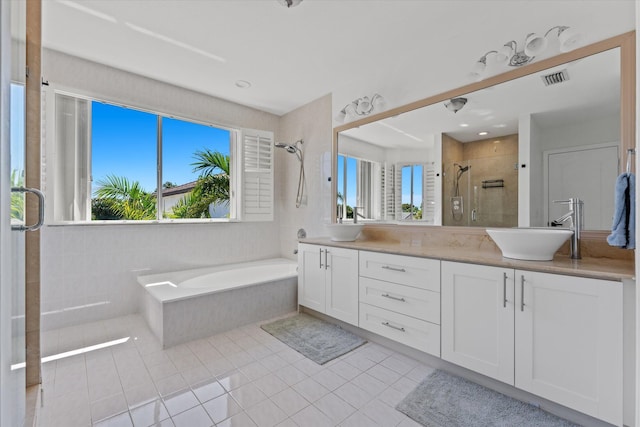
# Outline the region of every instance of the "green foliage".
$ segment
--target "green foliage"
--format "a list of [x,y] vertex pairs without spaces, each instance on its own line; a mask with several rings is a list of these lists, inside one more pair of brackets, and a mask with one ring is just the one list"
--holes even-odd
[[422,219],[422,210],[417,207],[417,206],[409,204],[410,203],[403,203],[402,206],[402,212],[412,212],[412,218],[417,220]]
[[[11,218],[16,219],[20,221],[24,221],[24,193],[12,192],[11,195]],[[14,168],[11,172],[10,182],[11,180],[11,187],[24,187],[24,178],[20,172]]]
[[[116,216],[120,219],[133,220],[151,220],[156,219],[156,196],[144,190],[138,181],[130,181],[125,177],[120,177],[113,175],[109,175],[104,179],[98,181],[98,188],[95,192],[96,198],[102,201],[107,210],[107,216]],[[98,217],[98,213],[92,213],[95,219],[112,219],[107,217]]]
[[230,157],[219,152],[214,152],[206,148],[205,150],[194,153],[194,157],[197,161],[192,164],[194,172],[200,171],[200,175],[193,190],[189,194],[184,197],[172,208],[172,212],[169,216],[173,218],[210,218],[209,207],[212,203],[219,204],[228,204],[230,199],[230,178],[229,171]]

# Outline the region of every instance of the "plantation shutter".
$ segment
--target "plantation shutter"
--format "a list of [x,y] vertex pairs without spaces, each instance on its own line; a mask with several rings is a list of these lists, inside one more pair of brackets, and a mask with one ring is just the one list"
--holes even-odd
[[394,199],[395,219],[399,221],[403,220],[402,201],[402,165],[395,165],[394,170]]
[[381,210],[384,220],[395,220],[395,169],[394,165],[385,164],[381,168]]
[[55,174],[49,189],[56,194],[51,198],[54,210],[54,221],[83,221],[90,220],[91,205],[90,190],[90,136],[91,106],[88,100],[65,95],[57,93],[55,97],[55,142],[52,168]]
[[430,224],[435,224],[436,208],[436,176],[435,165],[432,161],[430,164],[425,164],[423,170],[423,196],[422,219]]
[[272,221],[274,217],[274,194],[273,147],[274,141],[273,132],[243,129],[241,139],[241,198],[240,219],[246,221]]

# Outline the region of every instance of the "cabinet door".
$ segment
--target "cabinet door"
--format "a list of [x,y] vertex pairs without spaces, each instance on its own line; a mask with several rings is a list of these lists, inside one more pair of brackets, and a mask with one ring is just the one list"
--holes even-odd
[[448,361],[510,384],[514,384],[514,271],[510,269],[442,261],[442,284],[441,357]]
[[522,271],[516,271],[516,387],[530,392],[616,425],[622,425],[622,380],[623,350],[622,283],[592,279]]
[[325,262],[325,258],[324,247],[315,245],[303,244],[299,244],[298,251],[298,264],[299,268],[298,275],[298,303],[304,306],[323,313],[325,312],[325,279],[326,271],[324,266]]
[[326,271],[327,272],[326,283],[326,314],[351,324],[358,326],[358,295],[359,291],[358,282],[358,251],[354,250],[330,247],[324,249],[328,251]]

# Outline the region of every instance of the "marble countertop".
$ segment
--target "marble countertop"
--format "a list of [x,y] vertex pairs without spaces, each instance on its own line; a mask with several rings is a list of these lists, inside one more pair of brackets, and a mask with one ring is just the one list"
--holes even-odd
[[564,255],[556,255],[552,261],[528,261],[505,258],[493,250],[484,250],[480,248],[470,248],[462,246],[455,247],[449,246],[425,246],[399,242],[390,242],[382,240],[358,240],[350,242],[338,242],[332,241],[328,238],[309,238],[300,240],[300,243],[315,244],[336,247],[404,255],[437,259],[445,261],[454,261],[503,267],[524,270],[568,275],[618,281],[635,278],[635,270],[634,263],[627,260],[619,260],[607,258],[585,258],[578,260],[574,260]]

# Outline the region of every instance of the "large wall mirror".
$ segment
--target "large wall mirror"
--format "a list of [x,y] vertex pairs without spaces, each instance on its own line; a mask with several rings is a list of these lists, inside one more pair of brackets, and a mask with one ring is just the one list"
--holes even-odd
[[334,217],[350,220],[357,205],[359,220],[454,226],[510,227],[515,226],[545,226],[564,213],[566,207],[552,202],[576,196],[584,200],[585,230],[610,230],[613,211],[613,188],[616,176],[626,167],[627,148],[634,147],[634,66],[633,33],[628,33],[432,97],[336,128],[334,134]]

